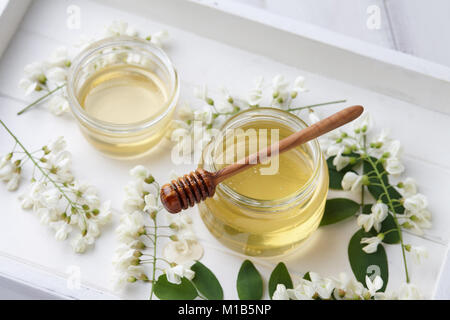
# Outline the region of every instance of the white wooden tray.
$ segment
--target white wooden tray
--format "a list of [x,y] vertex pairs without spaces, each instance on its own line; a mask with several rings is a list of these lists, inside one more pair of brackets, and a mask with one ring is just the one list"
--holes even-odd
[[[412,279],[428,297],[450,298],[448,277],[439,278],[447,254],[450,220],[446,198],[450,189],[450,151],[444,142],[450,141],[450,69],[409,56],[363,43],[313,26],[272,15],[264,11],[237,4],[232,1],[128,0],[71,1],[81,9],[81,30],[69,30],[66,26],[67,2],[54,0],[34,0],[0,60],[0,116],[29,147],[40,146],[55,135],[64,135],[68,140],[77,176],[98,186],[104,198],[113,199],[113,208],[121,208],[123,187],[128,180],[128,169],[139,163],[148,166],[159,181],[167,180],[171,168],[169,145],[138,161],[119,161],[106,158],[93,149],[82,137],[71,117],[57,118],[42,110],[33,110],[18,118],[15,113],[28,102],[17,84],[27,63],[42,59],[58,45],[71,45],[77,42],[80,34],[99,34],[104,26],[115,20],[124,20],[149,33],[165,29],[170,32],[172,39],[167,49],[179,71],[182,82],[181,99],[192,101],[192,86],[207,83],[212,88],[224,85],[234,92],[243,94],[252,86],[254,78],[261,75],[269,79],[280,73],[291,79],[299,75],[305,76],[311,92],[303,97],[305,104],[344,98],[351,104],[362,104],[372,113],[379,128],[390,128],[394,137],[402,141],[406,152],[404,159],[408,175],[417,179],[421,191],[428,197],[433,215],[433,228],[420,238],[406,234],[406,241],[413,244],[422,244],[428,247],[430,257],[420,267],[410,263]],[[43,298],[107,298],[144,299],[148,297],[148,286],[138,286],[119,294],[111,293],[109,279],[112,270],[111,261],[116,244],[113,231],[118,219],[100,238],[94,249],[83,255],[74,255],[67,242],[55,242],[52,234],[29,212],[22,211],[15,195],[0,187],[0,296],[9,290]],[[299,252],[284,259],[291,271],[302,273],[312,270],[329,277],[344,272],[351,274],[346,252],[349,239],[357,228],[355,221],[346,221],[317,231]],[[244,257],[223,248],[208,232],[198,217],[196,209],[192,209],[196,229],[205,248],[203,262],[213,269],[224,287],[225,298],[237,298],[234,280]],[[387,247],[390,272],[389,289],[397,289],[403,278],[399,246]],[[277,261],[255,259],[256,264],[266,278]],[[80,270],[82,285],[79,289],[67,287],[66,279],[71,278],[73,270]],[[0,154],[8,152],[12,142],[5,132],[0,131]],[[191,170],[193,165],[176,168],[180,172]],[[336,111],[337,107],[330,106],[326,112]]]

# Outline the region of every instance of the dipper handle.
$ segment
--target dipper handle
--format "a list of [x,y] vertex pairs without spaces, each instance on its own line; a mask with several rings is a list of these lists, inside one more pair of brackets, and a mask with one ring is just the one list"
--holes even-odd
[[258,163],[263,162],[269,158],[276,155],[289,150],[316,138],[354,120],[360,116],[365,109],[361,106],[350,106],[314,124],[295,133],[268,147],[248,156],[243,159],[220,170],[214,173],[209,172],[200,168],[169,183],[161,186],[160,197],[161,201],[165,208],[171,213],[177,213],[190,207],[214,195],[216,186],[224,180]]

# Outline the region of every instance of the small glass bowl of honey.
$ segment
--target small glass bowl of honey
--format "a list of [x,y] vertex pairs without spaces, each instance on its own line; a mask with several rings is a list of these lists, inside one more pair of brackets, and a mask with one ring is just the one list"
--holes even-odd
[[68,76],[67,92],[72,113],[78,121],[80,129],[89,142],[100,151],[110,156],[118,158],[132,158],[144,155],[160,142],[168,129],[179,97],[179,80],[176,70],[165,52],[148,41],[133,37],[122,36],[104,39],[94,43],[85,49],[74,59]]

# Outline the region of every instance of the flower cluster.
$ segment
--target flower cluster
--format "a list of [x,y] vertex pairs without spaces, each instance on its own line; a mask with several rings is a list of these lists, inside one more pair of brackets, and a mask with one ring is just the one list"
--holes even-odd
[[9,191],[15,191],[19,186],[21,176],[22,166],[22,160],[18,159],[19,160],[13,160],[13,152],[3,156],[0,161],[0,180],[6,183],[6,186]]
[[[71,155],[66,149],[66,142],[62,136],[47,145],[31,153],[26,150],[20,142],[16,141],[23,151],[13,151],[2,158],[0,165],[0,178],[7,183],[7,188],[12,191],[18,188],[23,165],[28,161],[32,162],[34,166],[32,179],[27,191],[20,197],[22,209],[32,209],[38,216],[42,224],[49,226],[54,231],[56,240],[66,240],[74,230],[80,231],[72,238],[72,245],[75,252],[82,253],[100,236],[101,228],[111,220],[111,209],[109,201],[101,203],[97,189],[93,186],[75,179],[71,170]],[[15,161],[12,157],[18,157]]]
[[[130,175],[134,178],[125,188],[124,214],[121,216],[120,223],[116,231],[120,244],[116,251],[113,261],[114,269],[113,279],[116,289],[120,289],[127,283],[141,281],[154,283],[157,270],[163,270],[169,282],[180,283],[182,277],[192,279],[194,274],[190,267],[194,260],[200,259],[203,254],[203,248],[198,242],[192,228],[192,221],[188,214],[184,213],[173,215],[163,212],[164,217],[160,216],[163,208],[159,202],[159,186],[147,168],[138,165],[130,171]],[[158,246],[161,237],[168,240],[160,251]],[[163,269],[158,268],[160,262],[164,263],[167,267]],[[160,222],[165,217],[168,223]],[[149,264],[151,269],[147,270]]]
[[279,108],[289,112],[297,113],[302,110],[324,105],[335,103],[345,102],[345,100],[334,101],[308,106],[295,106],[296,102],[299,101],[299,94],[308,91],[304,86],[305,80],[303,77],[299,76],[291,83],[285,79],[282,75],[278,75],[273,78],[271,85],[266,87],[262,78],[257,79],[254,87],[249,93],[247,97],[241,98],[231,95],[225,88],[221,88],[214,99],[205,85],[194,89],[194,96],[200,100],[200,105],[191,108],[187,103],[178,109],[178,119],[172,121],[172,129],[169,134],[171,139],[175,144],[173,149],[173,153],[182,157],[190,154],[197,150],[199,154],[203,148],[218,132],[218,130],[226,120],[240,111],[251,108],[264,107],[268,107]]
[[[45,99],[50,97],[46,102],[46,107],[55,115],[61,115],[69,110],[69,103],[62,89],[65,87],[69,70],[71,66],[73,54],[69,54],[69,49],[63,46],[58,48],[48,56],[50,57],[44,61],[31,63],[25,66],[24,71],[24,76],[19,82],[19,87],[25,90],[25,94],[29,95],[36,92],[45,94],[29,105],[18,114],[20,114]],[[106,27],[104,33],[100,39],[123,35],[127,36],[140,37],[139,32],[133,27],[122,21],[117,21]],[[161,31],[143,38],[157,46],[161,47],[168,37],[168,31]],[[98,39],[94,39],[82,37],[81,41],[76,45],[77,53]],[[114,59],[112,52],[108,56],[108,62],[112,62]],[[131,55],[124,58],[127,59],[136,59],[136,55]],[[133,61],[136,63],[140,61]]]
[[[427,208],[428,204],[426,197],[418,193],[415,181],[411,178],[407,178],[393,186],[388,183],[388,176],[395,179],[404,171],[404,166],[401,161],[401,145],[399,141],[390,138],[387,130],[383,130],[380,134],[371,136],[371,130],[373,125],[370,114],[366,113],[353,123],[353,132],[348,133],[338,129],[327,135],[319,141],[327,157],[333,157],[333,163],[337,171],[344,170],[358,163],[361,159],[366,162],[369,169],[361,174],[347,170],[342,180],[342,189],[359,192],[365,187],[375,186],[380,188],[384,191],[372,206],[370,214],[360,214],[357,220],[358,225],[368,232],[373,229],[379,234],[375,236],[361,239],[365,245],[364,250],[368,254],[376,251],[378,246],[383,240],[386,232],[380,233],[382,222],[387,218],[389,214],[393,215],[398,226],[420,235],[424,234],[422,229],[431,228],[431,214]],[[414,248],[413,252],[423,252]],[[405,247],[410,251],[411,247]]]
[[383,287],[383,281],[380,276],[376,276],[372,279],[366,276],[365,281],[365,286],[361,283],[343,273],[340,274],[338,279],[322,277],[316,273],[310,272],[304,278],[299,281],[293,289],[288,289],[282,284],[278,284],[276,290],[273,294],[272,300],[311,300],[315,299],[328,300],[373,300],[396,299],[401,300],[418,299],[422,298],[417,288],[411,284],[403,284],[397,292],[387,293],[378,291]]
[[[356,220],[358,225],[364,232],[364,236],[360,240],[362,250],[367,254],[373,254],[377,252],[380,245],[400,243],[402,252],[406,281],[408,285],[410,280],[407,267],[406,252],[410,252],[415,261],[419,263],[428,256],[426,248],[419,246],[412,246],[404,242],[402,232],[405,230],[421,236],[426,228],[431,228],[431,212],[427,209],[428,203],[426,197],[417,192],[417,185],[412,178],[403,179],[400,177],[405,168],[401,160],[402,147],[399,141],[390,138],[388,131],[384,130],[377,134],[373,132],[373,122],[370,116],[366,111],[360,118],[353,122],[353,130],[349,132],[338,129],[333,131],[319,139],[322,148],[328,160],[328,164],[337,172],[344,173],[341,177],[341,185],[343,190],[361,193],[361,213]],[[369,202],[364,198],[367,190],[373,200]]]

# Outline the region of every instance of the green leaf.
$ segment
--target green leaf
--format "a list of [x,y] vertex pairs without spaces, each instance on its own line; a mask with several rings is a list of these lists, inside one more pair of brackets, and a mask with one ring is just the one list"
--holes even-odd
[[192,264],[191,270],[195,272],[195,276],[192,281],[199,292],[205,297],[209,300],[223,300],[223,290],[218,280],[211,270],[198,261],[193,265]]
[[354,215],[359,211],[360,205],[354,201],[344,198],[337,198],[331,199],[326,201],[325,210],[323,217],[319,226],[323,226],[331,224],[336,223]]
[[263,282],[262,278],[260,274],[251,261],[245,260],[242,265],[239,271],[237,281],[237,287],[238,295],[240,300],[261,300],[263,293]]
[[293,287],[293,283],[290,275],[284,263],[280,262],[275,268],[272,272],[269,281],[269,294],[271,298],[272,296],[275,291],[278,284],[282,284],[288,289],[292,289]]
[[329,169],[329,188],[332,189],[338,190],[342,190],[342,186],[341,183],[345,173],[336,171],[337,170]]
[[198,295],[197,291],[193,284],[186,278],[183,277],[180,284],[174,284],[169,282],[165,274],[162,274],[158,279],[154,285],[154,292],[157,297],[162,300],[191,300],[195,299]]
[[306,280],[311,281],[310,272],[308,272],[304,274],[303,279]]
[[348,250],[349,261],[353,272],[357,280],[365,286],[366,285],[365,276],[379,275],[383,281],[383,286],[380,291],[385,291],[388,281],[388,264],[386,252],[383,246],[379,244],[377,251],[371,254],[365,253],[362,249],[364,245],[360,243],[362,238],[367,237],[372,237],[373,233],[367,233],[361,229],[354,234],[349,243]]
[[346,173],[342,171],[337,171],[335,166],[332,164],[334,157],[331,157],[327,159],[328,170],[329,176],[329,186],[331,189],[342,190],[342,186],[341,184],[343,177]]
[[[388,175],[383,166],[375,157],[370,157],[371,161],[365,159],[363,163],[363,171],[368,177],[370,183],[383,184],[385,185],[388,193],[391,200],[400,200],[402,197],[400,193],[389,183]],[[385,204],[389,205],[388,197],[386,195],[385,190],[383,187],[375,185],[367,185],[368,189],[371,194],[376,200],[380,200]],[[397,214],[403,214],[405,210],[403,206],[398,202],[394,202],[393,205],[395,210]],[[372,163],[376,164],[374,167]],[[381,174],[381,180],[379,176]],[[379,175],[377,175],[378,171]]]
[[[382,226],[380,232],[384,233],[393,229],[397,229],[397,226],[392,215],[388,213],[388,215],[382,223]],[[383,243],[392,244],[396,244],[400,242],[400,236],[397,230],[397,232],[392,231],[394,232],[390,232],[384,236]]]

